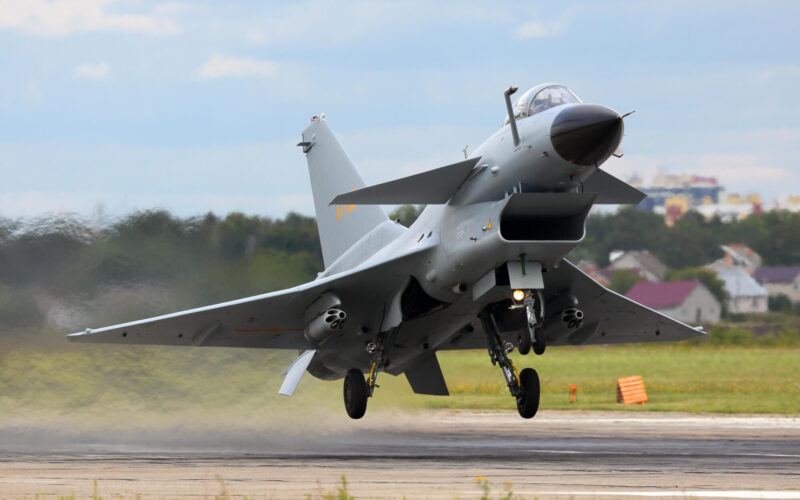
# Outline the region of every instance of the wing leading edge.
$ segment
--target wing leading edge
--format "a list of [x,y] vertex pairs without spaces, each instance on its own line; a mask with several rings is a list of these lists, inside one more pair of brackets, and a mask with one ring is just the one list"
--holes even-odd
[[154,345],[225,347],[238,347],[305,350],[314,348],[303,335],[305,325],[304,314],[311,303],[327,290],[335,290],[344,303],[355,303],[356,298],[363,295],[364,286],[370,289],[376,297],[382,296],[382,292],[391,293],[390,287],[408,276],[407,270],[411,261],[431,248],[429,243],[390,260],[370,264],[284,290],[98,329],[92,329],[68,335],[68,339],[73,342]]
[[705,333],[618,294],[602,286],[567,260],[563,260],[559,268],[550,270],[546,275],[545,281],[551,292],[569,291],[578,299],[579,307],[584,311],[584,326],[565,337],[565,344],[606,344],[675,341],[684,340],[705,335]]

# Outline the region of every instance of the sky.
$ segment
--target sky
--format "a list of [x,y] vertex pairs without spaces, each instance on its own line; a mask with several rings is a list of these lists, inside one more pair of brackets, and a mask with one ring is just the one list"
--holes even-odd
[[505,115],[502,91],[512,84],[523,90],[545,81],[569,86],[585,102],[602,103],[622,112],[637,111],[627,119],[622,159],[611,158],[604,167],[615,175],[649,178],[660,172],[714,175],[732,192],[759,193],[766,201],[800,193],[800,1],[521,2],[417,1],[170,2],[127,0],[0,0],[0,217],[35,217],[58,213],[122,215],[138,209],[164,208],[183,216],[236,211],[279,218],[291,211],[314,215],[304,155],[295,145],[311,116],[322,113],[369,185],[459,161],[466,145],[474,149],[501,125]]

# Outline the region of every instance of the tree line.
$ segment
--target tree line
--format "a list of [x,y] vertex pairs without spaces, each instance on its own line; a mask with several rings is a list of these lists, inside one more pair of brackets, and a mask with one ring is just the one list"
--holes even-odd
[[[210,213],[204,216],[183,218],[162,210],[137,212],[111,221],[96,221],[67,216],[59,216],[36,219],[0,219],[0,336],[43,328],[56,329],[71,327],[70,316],[98,322],[131,320],[141,313],[147,315],[237,298],[291,286],[313,279],[323,265],[315,218],[292,213],[280,219],[232,213],[223,218]],[[98,300],[104,295],[118,299]],[[161,297],[155,302],[147,297]]]
[[[125,321],[138,314],[151,314],[216,302],[288,287],[313,279],[323,267],[315,218],[292,213],[280,219],[233,213],[221,218],[211,213],[195,217],[179,217],[162,210],[139,211],[114,220],[102,221],[66,216],[31,219],[0,218],[0,336],[21,330],[66,328],[71,314],[86,321]],[[606,266],[611,250],[648,249],[672,269],[700,267],[722,256],[719,246],[725,243],[744,243],[760,253],[766,265],[800,265],[800,213],[770,212],[726,224],[716,219],[706,220],[691,211],[668,228],[660,216],[627,207],[616,212],[589,216],[585,241],[568,256],[574,261],[589,257]],[[403,205],[390,214],[406,226],[412,224],[423,207]],[[140,287],[141,294],[129,293],[116,300],[100,301],[99,297]],[[155,304],[145,300],[154,295],[160,297]]]

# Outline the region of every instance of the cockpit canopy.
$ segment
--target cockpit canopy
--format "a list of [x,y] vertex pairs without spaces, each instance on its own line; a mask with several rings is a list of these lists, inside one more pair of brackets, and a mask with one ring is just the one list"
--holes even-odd
[[[535,87],[527,91],[514,103],[513,108],[515,119],[518,120],[536,114],[545,110],[565,104],[582,102],[573,92],[564,86],[552,84],[544,84]],[[508,123],[510,119],[506,118],[504,124]]]

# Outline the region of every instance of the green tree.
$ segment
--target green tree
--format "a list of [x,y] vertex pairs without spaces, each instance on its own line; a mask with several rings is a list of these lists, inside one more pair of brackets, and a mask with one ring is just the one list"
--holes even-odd
[[724,223],[716,217],[707,220],[699,213],[691,211],[679,219],[673,227],[666,227],[662,216],[632,207],[626,207],[614,213],[595,214],[587,218],[585,241],[569,256],[574,259],[583,258],[596,260],[601,266],[607,265],[609,253],[613,250],[647,249],[670,267],[678,269],[705,265],[723,256],[719,245],[733,242],[746,244],[762,256],[766,265],[800,265],[800,231],[795,230],[800,226],[800,214],[786,211],[773,211],[753,215],[745,219]]
[[235,212],[227,215],[221,225],[219,233],[219,248],[225,258],[236,259],[244,257],[249,257],[253,254],[262,235],[262,220],[256,216],[248,216],[239,212]]
[[678,269],[686,267],[702,266],[722,257],[722,252],[719,247],[721,243],[721,230],[722,222],[717,219],[707,222],[702,215],[694,211],[690,211],[679,219],[672,228],[667,229],[667,235],[660,248],[650,249],[669,267]]
[[602,214],[589,217],[586,224],[586,238],[580,247],[584,247],[581,252],[585,256],[590,256],[602,266],[609,265],[609,255],[612,250],[628,250],[649,249],[660,257],[658,250],[662,248],[667,237],[667,229],[661,216],[631,207],[626,207],[613,214]]
[[608,288],[620,294],[625,295],[637,282],[644,281],[635,271],[628,269],[620,269],[615,271],[609,284]]
[[783,312],[788,311],[792,309],[792,304],[791,300],[787,295],[783,294],[778,294],[780,295],[768,297],[768,307],[770,311],[777,312]]
[[401,224],[409,228],[417,219],[425,207],[424,205],[403,205],[398,207],[393,211],[391,212],[390,217],[393,220],[397,220]]

